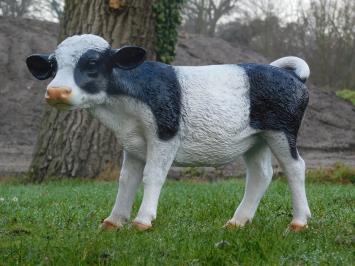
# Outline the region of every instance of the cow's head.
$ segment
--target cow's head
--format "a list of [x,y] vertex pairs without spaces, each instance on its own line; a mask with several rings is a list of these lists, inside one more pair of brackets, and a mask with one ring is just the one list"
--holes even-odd
[[28,67],[33,76],[40,80],[44,80],[50,78],[54,78],[47,87],[45,98],[48,103],[53,106],[60,109],[66,109],[87,108],[97,104],[103,104],[107,98],[106,92],[112,84],[112,73],[115,68],[126,70],[132,69],[144,62],[146,53],[144,49],[136,46],[126,46],[119,49],[114,49],[101,37],[95,35],[85,34],[87,35],[73,36],[66,39],[60,43],[54,53],[50,54],[35,54],[28,57],[26,61]]

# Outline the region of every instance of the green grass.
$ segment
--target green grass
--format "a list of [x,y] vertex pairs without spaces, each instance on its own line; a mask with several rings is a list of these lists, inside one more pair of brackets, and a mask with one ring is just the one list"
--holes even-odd
[[336,92],[336,95],[348,101],[350,101],[354,106],[355,104],[355,90],[345,89],[341,90],[340,90]]
[[[273,182],[261,203],[253,223],[242,229],[231,231],[222,229],[223,224],[231,217],[237,204],[242,198],[244,183],[240,180],[230,180],[210,183],[199,183],[190,181],[166,183],[162,193],[156,222],[151,232],[137,232],[127,224],[124,229],[117,232],[101,232],[97,229],[100,221],[109,214],[115,198],[116,186],[115,182],[102,182],[74,181],[52,182],[40,185],[0,184],[0,265],[134,265],[306,265],[355,265],[355,189],[353,185],[311,183],[306,186],[313,216],[309,230],[298,234],[285,232],[286,228],[291,219],[290,194],[286,183],[282,179]],[[136,214],[142,195],[141,190],[133,209]],[[216,248],[215,244],[223,240],[226,244]]]

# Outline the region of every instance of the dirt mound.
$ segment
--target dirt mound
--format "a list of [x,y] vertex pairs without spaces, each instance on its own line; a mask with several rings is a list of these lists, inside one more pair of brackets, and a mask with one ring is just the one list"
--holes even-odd
[[[44,84],[33,79],[28,72],[24,61],[27,55],[38,52],[50,52],[55,48],[58,31],[58,24],[26,19],[12,19],[0,17],[0,133],[0,173],[21,172],[26,170],[30,161],[33,148],[36,138],[36,132],[45,106],[43,102]],[[311,101],[301,131],[299,139],[299,145],[312,166],[319,164],[328,165],[338,161],[344,161],[355,164],[355,108],[350,104],[340,99],[332,92],[319,89],[310,86]],[[259,54],[242,47],[234,47],[220,39],[193,35],[181,34],[177,49],[175,65],[195,65],[250,62],[266,63],[269,61]],[[230,165],[221,170],[226,174],[232,174],[236,165]]]

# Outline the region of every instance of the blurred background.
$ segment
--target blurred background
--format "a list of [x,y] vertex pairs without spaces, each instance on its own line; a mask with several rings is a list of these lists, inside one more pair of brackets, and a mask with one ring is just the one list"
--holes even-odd
[[[351,0],[201,0],[66,0],[0,0],[0,176],[28,173],[31,180],[40,181],[50,177],[75,177],[109,179],[117,178],[121,159],[121,148],[110,132],[84,111],[62,112],[49,108],[44,104],[45,83],[33,80],[25,65],[25,57],[33,53],[51,53],[60,41],[73,34],[92,33],[100,35],[110,42],[114,48],[130,43],[143,46],[148,50],[150,59],[178,65],[194,65],[253,62],[258,63],[268,63],[283,56],[294,55],[305,59],[310,66],[311,74],[308,84],[310,92],[310,103],[299,135],[298,146],[309,168],[355,167],[355,2]],[[242,173],[244,168],[240,161],[220,168],[173,168],[169,176],[176,179],[194,176],[201,176],[208,179],[230,176]]]

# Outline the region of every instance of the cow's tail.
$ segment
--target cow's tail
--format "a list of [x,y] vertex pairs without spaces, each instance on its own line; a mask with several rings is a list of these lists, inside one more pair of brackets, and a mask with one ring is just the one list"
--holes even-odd
[[294,72],[296,76],[298,76],[302,82],[306,82],[310,74],[310,69],[308,65],[303,59],[293,56],[286,56],[288,57],[283,57],[270,63],[270,65],[289,70]]

